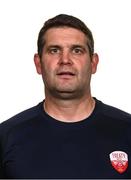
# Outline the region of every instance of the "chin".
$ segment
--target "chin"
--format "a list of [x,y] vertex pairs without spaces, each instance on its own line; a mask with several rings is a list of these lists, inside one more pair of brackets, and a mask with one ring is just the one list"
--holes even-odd
[[53,90],[52,92],[52,96],[57,97],[55,98],[66,100],[70,100],[80,98],[81,95],[82,97],[82,92],[77,90],[78,91],[71,89],[65,89],[67,90],[63,89],[65,90],[59,89],[60,90],[56,89],[58,90]]

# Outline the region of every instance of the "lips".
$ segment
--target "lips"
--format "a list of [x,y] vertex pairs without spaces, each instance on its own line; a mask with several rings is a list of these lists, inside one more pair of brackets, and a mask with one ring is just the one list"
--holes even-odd
[[57,76],[61,79],[63,79],[68,80],[73,78],[73,76],[74,78],[76,74],[72,71],[59,71],[57,74]]
[[56,74],[62,76],[63,75],[67,75],[74,76],[75,74],[75,73],[68,71],[63,71]]

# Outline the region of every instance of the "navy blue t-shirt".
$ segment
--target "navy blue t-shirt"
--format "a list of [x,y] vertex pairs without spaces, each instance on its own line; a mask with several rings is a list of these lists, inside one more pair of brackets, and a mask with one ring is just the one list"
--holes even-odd
[[113,107],[107,105],[96,99],[96,104],[95,109],[89,117],[79,122],[71,123],[62,122],[52,118],[43,110],[43,102],[39,103],[38,105],[19,114],[6,121],[1,123],[0,128],[0,178],[7,178],[14,179],[25,178],[60,179],[70,178],[83,179],[94,178],[100,179],[104,178],[113,179],[131,179],[131,115]]

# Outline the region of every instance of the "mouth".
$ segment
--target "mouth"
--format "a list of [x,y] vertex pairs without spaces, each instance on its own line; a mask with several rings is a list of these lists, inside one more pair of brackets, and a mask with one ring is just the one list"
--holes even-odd
[[75,76],[75,73],[68,71],[64,71],[57,73],[58,76],[62,78],[70,78]]

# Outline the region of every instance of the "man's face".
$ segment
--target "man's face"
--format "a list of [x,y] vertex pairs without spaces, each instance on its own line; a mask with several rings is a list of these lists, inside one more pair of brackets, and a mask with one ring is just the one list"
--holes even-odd
[[91,74],[96,72],[97,62],[98,64],[98,58],[96,54],[93,55],[91,60],[91,58],[87,44],[88,41],[84,33],[74,28],[66,27],[61,27],[57,28],[51,28],[44,34],[45,44],[43,50],[41,60],[37,54],[35,57],[35,62],[36,68],[38,73],[42,75],[45,86],[45,91],[46,95],[49,95],[57,97],[64,99],[78,98],[86,93],[90,93],[90,84]]

